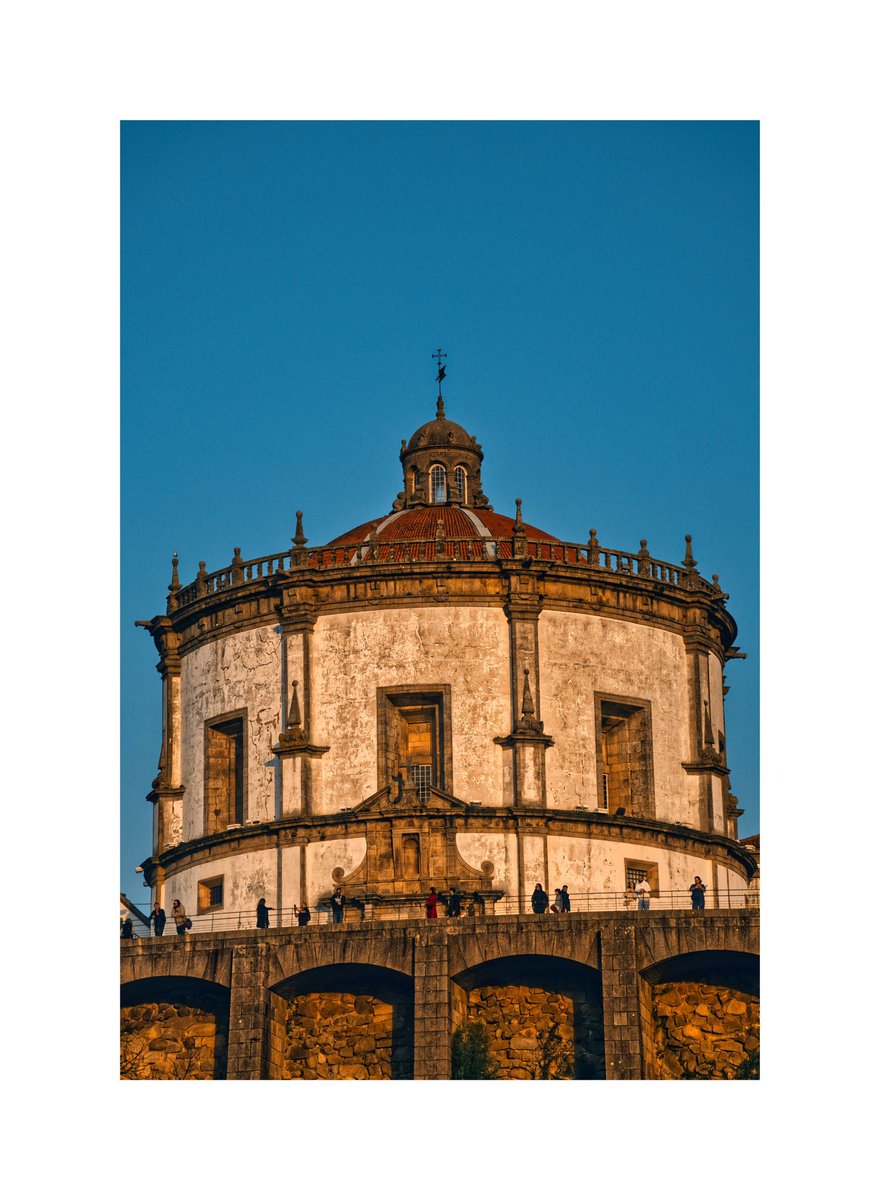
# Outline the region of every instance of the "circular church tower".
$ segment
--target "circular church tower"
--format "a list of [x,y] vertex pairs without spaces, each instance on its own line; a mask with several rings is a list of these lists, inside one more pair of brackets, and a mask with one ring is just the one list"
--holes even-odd
[[659,907],[679,904],[695,874],[709,884],[708,903],[738,904],[755,864],[737,841],[737,807],[728,785],[723,697],[725,660],[736,656],[736,628],[720,588],[700,575],[688,536],[681,565],[655,560],[644,541],[636,554],[602,548],[593,529],[584,543],[565,542],[524,522],[519,499],[513,517],[496,512],[481,487],[482,448],[473,436],[447,418],[440,398],[435,416],[400,446],[404,483],[389,513],[362,522],[322,547],[309,547],[299,512],[291,549],[245,561],[236,548],[231,564],[181,587],[175,558],[166,614],[141,623],[155,639],[163,685],[163,727],[159,771],[147,800],[154,805],[153,855],[142,865],[156,900],[180,899],[199,927],[202,915],[218,927],[250,922],[260,896],[274,909],[273,924],[294,924],[293,908],[307,903],[320,917],[337,885],[348,897],[347,921],[420,916],[428,888],[460,890],[485,912],[526,912],[534,886],[567,887],[575,909],[617,908],[631,883],[647,878]]

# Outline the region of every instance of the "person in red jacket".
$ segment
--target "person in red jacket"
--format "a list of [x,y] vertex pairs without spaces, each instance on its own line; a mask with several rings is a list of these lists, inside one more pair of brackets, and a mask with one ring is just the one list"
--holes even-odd
[[438,897],[435,889],[432,885],[426,900],[426,917],[429,919],[438,917],[437,907]]

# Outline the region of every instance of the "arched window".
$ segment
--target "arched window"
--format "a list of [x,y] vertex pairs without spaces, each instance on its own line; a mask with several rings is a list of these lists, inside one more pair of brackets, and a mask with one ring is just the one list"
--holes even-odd
[[464,466],[459,465],[454,468],[454,482],[452,498],[466,504],[467,502],[467,476]]
[[442,465],[436,464],[431,467],[430,472],[431,503],[444,503],[446,500],[446,470]]

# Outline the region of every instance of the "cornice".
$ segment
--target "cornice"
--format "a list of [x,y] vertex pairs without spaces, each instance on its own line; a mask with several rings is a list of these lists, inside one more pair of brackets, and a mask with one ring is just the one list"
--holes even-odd
[[[540,808],[487,807],[468,805],[465,812],[428,808],[419,812],[420,819],[444,826],[452,832],[498,832],[508,834],[524,832],[661,846],[697,857],[707,857],[722,863],[737,862],[745,871],[748,879],[755,871],[754,859],[735,840],[681,825],[644,818],[612,816],[604,813]],[[265,848],[367,836],[371,825],[396,820],[395,814],[382,810],[291,817],[230,830],[178,844],[142,863],[148,884],[158,867],[171,874],[203,862],[208,865],[220,858]]]

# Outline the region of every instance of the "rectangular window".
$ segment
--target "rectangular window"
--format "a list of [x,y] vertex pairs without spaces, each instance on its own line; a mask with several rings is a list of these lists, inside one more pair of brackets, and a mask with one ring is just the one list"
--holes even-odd
[[595,700],[596,722],[596,749],[598,769],[598,806],[612,815],[646,817],[654,817],[651,711],[650,701],[596,693]]
[[223,907],[224,883],[224,878],[220,876],[198,882],[198,912],[202,913]]
[[228,714],[205,724],[205,736],[204,831],[206,835],[225,831],[228,826],[243,824],[245,817],[245,786],[246,772],[245,749],[245,731],[246,713]]
[[627,890],[646,879],[655,897],[659,889],[659,880],[658,865],[652,862],[629,860],[625,860],[625,886]]
[[432,685],[425,689],[393,688],[377,688],[377,743],[378,755],[377,772],[379,788],[401,779],[415,785],[419,800],[427,800],[432,786],[448,792],[452,791],[451,721],[450,710],[451,688],[447,685]]

